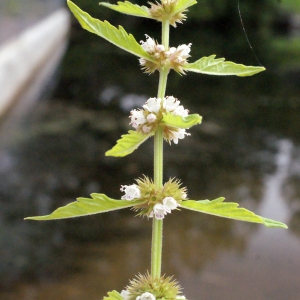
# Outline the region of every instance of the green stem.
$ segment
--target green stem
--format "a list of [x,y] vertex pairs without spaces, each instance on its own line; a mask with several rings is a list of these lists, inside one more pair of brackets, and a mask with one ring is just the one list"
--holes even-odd
[[170,25],[169,27],[169,22],[170,21],[166,20],[162,22],[162,44],[165,48],[167,50],[169,46],[169,31]]
[[[162,247],[163,229],[163,220],[157,220],[153,215],[152,238],[151,265],[151,274],[153,278],[159,278],[161,275]],[[157,188],[158,189],[162,188],[163,184],[163,129],[161,126],[156,132],[154,138],[154,182]],[[163,99],[165,95],[167,80],[169,69],[162,67],[160,73],[158,91],[157,97]],[[167,50],[169,43],[169,22],[165,21],[166,22],[162,22],[162,43]]]

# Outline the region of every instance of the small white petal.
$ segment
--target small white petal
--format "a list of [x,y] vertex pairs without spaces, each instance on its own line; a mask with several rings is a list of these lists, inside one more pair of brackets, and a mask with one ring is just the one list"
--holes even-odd
[[168,96],[164,99],[164,103],[163,104],[165,109],[169,112],[170,112],[174,110],[179,106],[180,103],[181,102],[172,96]]
[[164,218],[164,217],[167,213],[165,206],[163,204],[157,203],[159,204],[155,204],[153,208],[153,212],[156,218],[156,219],[160,220]]
[[176,209],[178,206],[178,204],[176,200],[172,197],[167,197],[163,199],[163,204],[169,213],[170,212],[172,211],[170,210]]
[[183,44],[177,47],[177,52],[179,52],[179,55],[184,58],[185,58],[189,57],[189,53],[191,49],[190,50],[191,44],[191,43],[187,45],[185,44]]
[[147,103],[143,105],[143,108],[149,111],[149,112],[158,113],[161,107],[161,99],[159,98],[150,98],[145,102]]
[[125,185],[121,187],[121,191],[125,192],[125,196],[124,194],[121,198],[122,200],[126,200],[130,201],[137,198],[137,199],[141,197],[140,191],[137,185],[134,184],[129,186]]
[[140,58],[139,61],[140,65],[144,66],[146,64],[146,60],[144,58]]
[[152,294],[150,292],[146,292],[144,293],[140,296],[140,300],[156,300],[156,297]]
[[180,129],[177,131],[171,131],[170,129],[171,134],[172,132],[173,137],[172,139],[175,144],[178,144],[178,139],[182,139],[186,136],[190,136],[190,133],[186,133],[185,129]]
[[143,132],[145,133],[149,133],[151,131],[151,127],[150,127],[146,125],[145,124],[142,128]]
[[155,48],[156,44],[154,40],[147,35],[146,36],[146,40],[145,42],[143,41],[140,42],[144,50],[149,53],[153,53],[155,52]]
[[131,120],[130,124],[135,128],[142,124],[145,124],[147,121],[144,115],[144,111],[142,110],[135,110],[135,109],[130,112],[131,113],[131,117],[130,115]]
[[170,54],[172,54],[176,52],[176,47],[171,47],[169,50]]
[[165,47],[164,46],[159,44],[159,45],[156,46],[156,51],[160,53],[161,52],[165,51]]
[[129,292],[126,290],[122,290],[121,293],[120,293],[124,300],[129,300],[129,296],[130,296]]
[[188,116],[189,111],[187,109],[183,109],[185,108],[181,105],[180,105],[172,112],[175,116],[176,115],[184,117]]

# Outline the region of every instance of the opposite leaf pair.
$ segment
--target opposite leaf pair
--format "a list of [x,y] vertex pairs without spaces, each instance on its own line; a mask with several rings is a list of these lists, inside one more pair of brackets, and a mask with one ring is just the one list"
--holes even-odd
[[150,137],[153,136],[158,128],[162,128],[163,138],[170,143],[172,141],[176,144],[178,143],[178,139],[182,139],[187,135],[191,135],[184,130],[201,123],[202,119],[200,115],[196,114],[188,115],[189,111],[180,105],[180,101],[172,96],[167,96],[162,99],[160,98],[149,98],[143,106],[143,109],[135,109],[131,111],[130,116],[131,121],[130,123],[137,131],[129,131],[128,134],[122,135],[121,139],[118,140],[116,145],[110,150],[106,152],[107,156],[123,157],[131,153]]
[[[165,183],[162,189],[158,189],[149,178],[145,177],[137,180],[134,191],[134,196],[127,200],[121,200],[128,198],[124,196],[119,200],[113,199],[103,194],[93,193],[90,198],[79,198],[74,202],[59,208],[50,214],[45,216],[29,217],[25,219],[38,220],[48,220],[61,219],[85,216],[95,214],[107,212],[130,207],[140,215],[149,217],[157,215],[154,210],[155,205],[160,204],[169,207],[163,203],[164,198],[171,197],[176,201],[176,205],[172,208],[182,208],[217,216],[237,220],[263,224],[268,227],[273,227],[288,228],[283,223],[261,217],[246,209],[242,208],[236,203],[224,202],[225,198],[221,197],[214,200],[186,200],[186,188],[181,188],[180,180],[171,179]],[[126,189],[123,188],[129,186],[121,186],[126,195]],[[166,214],[164,212],[163,218]]]
[[[127,33],[123,27],[116,28],[107,21],[101,21],[91,17],[89,14],[83,11],[71,1],[67,1],[69,7],[72,12],[84,29],[101,37],[120,48],[150,63],[157,64],[157,59],[145,50],[142,45],[140,45],[132,35]],[[223,75],[250,76],[265,70],[265,67],[259,67],[247,66],[230,62],[226,62],[224,58],[215,59],[216,55],[210,55],[212,56],[202,58],[192,63],[185,63],[181,68],[182,72],[187,71],[211,75]],[[119,2],[118,5],[112,5],[107,3],[101,4],[115,10],[123,13],[141,17],[146,17],[153,18],[146,14],[146,10],[144,6],[140,7],[127,1],[125,3]],[[192,5],[196,4],[196,1],[192,0],[180,0],[172,2],[177,2],[176,11],[181,11]]]

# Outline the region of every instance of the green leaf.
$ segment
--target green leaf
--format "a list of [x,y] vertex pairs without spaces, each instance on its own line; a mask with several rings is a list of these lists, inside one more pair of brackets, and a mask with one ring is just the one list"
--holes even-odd
[[121,139],[118,140],[116,145],[110,150],[105,153],[106,156],[123,157],[130,154],[135,150],[145,141],[155,133],[145,134],[143,134],[139,132],[131,130],[128,133],[121,136]]
[[197,2],[196,0],[178,0],[178,1],[174,9],[174,15],[179,12],[182,12],[189,7],[194,5],[198,3]]
[[224,202],[225,198],[221,197],[211,201],[209,200],[196,201],[194,200],[187,200],[180,203],[181,207],[191,210],[221,217],[233,219],[243,221],[258,223],[264,224],[265,226],[270,227],[287,228],[287,226],[283,223],[261,217],[248,210],[243,208],[239,208],[239,205],[236,203],[228,202]]
[[49,220],[60,219],[71,218],[90,215],[107,212],[134,206],[136,204],[140,202],[139,200],[134,201],[120,200],[111,199],[104,194],[93,193],[91,195],[92,199],[90,198],[78,198],[77,201],[68,204],[68,205],[61,207],[57,209],[49,215],[29,217],[25,218],[27,220]]
[[70,9],[79,22],[83,28],[92,33],[96,34],[122,49],[131,53],[139,57],[145,58],[150,61],[153,61],[152,57],[149,55],[135,39],[132,35],[127,33],[121,25],[118,29],[109,23],[110,22],[104,21],[104,22],[93,18],[87,13],[83,11],[71,1],[68,0],[67,3]]
[[201,116],[197,114],[193,114],[189,115],[186,117],[176,116],[170,113],[166,114],[163,114],[163,118],[162,120],[165,124],[165,125],[177,128],[181,128],[185,129],[190,128],[195,125],[199,124],[202,122],[202,118]]
[[131,2],[127,1],[123,2],[119,1],[116,5],[105,2],[100,2],[99,4],[106,7],[116,11],[122,13],[134,16],[148,18],[152,18],[149,11],[149,8],[145,6],[140,6],[136,4],[132,4]]
[[212,55],[208,57],[203,57],[195,62],[193,63],[189,63],[184,66],[184,70],[199,73],[211,75],[218,75],[223,76],[230,75],[234,75],[242,77],[247,76],[251,76],[257,73],[264,71],[266,69],[263,67],[245,66],[245,65],[233,63],[234,62],[226,61],[222,58],[215,59],[216,55]]
[[122,298],[121,294],[114,290],[115,291],[108,292],[108,296],[106,296],[102,299],[105,300],[123,300],[123,296]]

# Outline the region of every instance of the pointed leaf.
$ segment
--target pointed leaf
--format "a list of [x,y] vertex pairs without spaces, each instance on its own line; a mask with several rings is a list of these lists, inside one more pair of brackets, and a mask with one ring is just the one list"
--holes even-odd
[[128,133],[121,136],[121,139],[118,140],[116,145],[110,150],[105,153],[106,156],[123,157],[130,154],[135,150],[145,141],[155,133],[145,134],[143,134],[136,131],[130,130]]
[[259,223],[263,224],[268,227],[272,227],[287,228],[287,226],[283,223],[261,217],[248,210],[243,208],[239,208],[239,205],[236,203],[228,202],[224,202],[225,198],[221,197],[211,201],[209,200],[196,201],[194,200],[187,200],[180,203],[181,207],[191,210],[213,215],[237,220],[250,222]]
[[226,61],[222,58],[215,59],[216,55],[212,55],[208,57],[203,57],[195,62],[193,63],[189,63],[184,66],[184,70],[199,73],[211,75],[218,75],[223,76],[230,75],[234,75],[242,77],[247,76],[251,76],[257,73],[264,71],[266,69],[263,67],[245,66],[245,65],[233,63],[234,62]]
[[116,11],[122,13],[134,16],[148,18],[152,18],[149,11],[149,8],[145,6],[140,6],[136,4],[134,4],[128,1],[123,2],[119,1],[116,5],[105,2],[100,2],[99,4],[106,7]]
[[61,207],[57,209],[49,215],[41,216],[30,217],[24,218],[30,220],[49,220],[71,218],[101,213],[131,207],[140,202],[139,200],[134,201],[120,200],[111,199],[104,194],[91,193],[92,200],[91,198],[78,198],[77,201],[68,204],[68,205]]
[[284,228],[289,228],[286,225],[286,224],[273,220],[265,218],[262,217],[264,225],[270,228],[279,228],[277,227]]
[[150,61],[153,61],[152,57],[149,55],[135,39],[132,35],[127,33],[121,25],[118,29],[109,23],[110,22],[104,21],[104,22],[93,18],[87,13],[83,11],[71,1],[68,0],[67,3],[70,9],[79,22],[83,28],[92,33],[96,34],[122,49],[131,53],[139,57],[145,58]]
[[115,291],[108,292],[108,296],[106,296],[102,299],[105,300],[123,300],[123,296],[122,298],[121,294],[114,290]]
[[186,117],[176,116],[170,113],[166,114],[163,114],[163,118],[162,120],[165,124],[165,125],[177,128],[180,128],[185,129],[190,128],[195,125],[199,124],[202,122],[202,118],[201,116],[197,114],[193,114],[189,115]]
[[196,0],[178,0],[178,1],[174,9],[174,15],[179,12],[182,12],[189,7],[194,5],[198,3],[197,2]]

